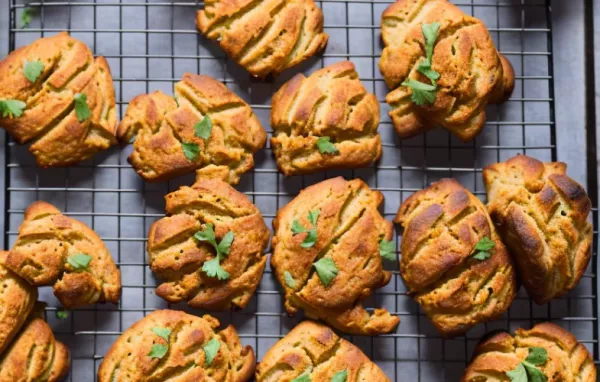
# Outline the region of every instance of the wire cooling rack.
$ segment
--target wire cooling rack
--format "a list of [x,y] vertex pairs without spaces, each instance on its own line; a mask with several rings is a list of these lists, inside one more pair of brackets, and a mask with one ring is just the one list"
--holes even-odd
[[[238,189],[246,193],[260,209],[269,225],[277,212],[304,187],[333,176],[360,177],[385,194],[384,217],[392,219],[402,200],[439,178],[454,177],[480,197],[485,198],[480,168],[523,152],[543,160],[557,160],[562,142],[557,142],[553,56],[552,8],[547,1],[525,1],[489,0],[456,2],[464,11],[485,21],[499,50],[511,60],[516,72],[516,88],[510,100],[501,106],[489,106],[486,130],[473,142],[464,144],[440,129],[403,142],[395,136],[384,101],[387,90],[377,67],[381,49],[379,24],[381,13],[392,0],[325,0],[316,2],[323,10],[329,42],[325,53],[271,81],[258,81],[225,57],[217,45],[198,35],[194,23],[196,10],[202,7],[202,1],[159,1],[127,0],[49,1],[34,2],[11,0],[0,6],[0,13],[9,12],[9,50],[64,30],[87,43],[96,54],[106,56],[112,70],[120,116],[133,96],[158,90],[171,94],[173,85],[185,71],[210,75],[221,80],[250,103],[269,133],[270,96],[297,71],[308,73],[341,60],[353,60],[365,86],[377,95],[383,110],[380,131],[385,146],[381,162],[371,168],[352,171],[336,171],[287,179],[278,173],[269,146],[256,155],[256,170],[244,176]],[[125,161],[132,148],[113,148],[85,163],[66,169],[38,169],[25,147],[8,140],[4,146],[5,246],[13,245],[25,209],[33,200],[47,200],[71,216],[91,226],[105,241],[122,272],[123,290],[119,306],[99,305],[73,311],[65,321],[54,317],[58,305],[49,287],[40,289],[41,299],[48,302],[47,318],[59,339],[68,345],[72,355],[70,381],[93,381],[104,354],[121,332],[152,310],[171,306],[154,294],[156,281],[148,267],[145,249],[147,231],[152,222],[164,215],[164,194],[194,181],[191,175],[163,184],[145,184]],[[458,381],[479,338],[489,330],[528,327],[539,321],[551,320],[571,330],[590,350],[598,364],[597,298],[596,281],[597,257],[595,252],[590,267],[577,288],[569,295],[543,306],[534,305],[522,290],[503,318],[474,328],[464,337],[443,340],[407,293],[395,262],[384,264],[394,275],[390,284],[377,292],[366,305],[382,306],[402,318],[396,333],[375,337],[347,336],[381,367],[392,380]],[[288,318],[283,309],[280,290],[269,268],[248,308],[239,312],[214,314],[225,324],[234,323],[244,343],[254,347],[259,361],[270,347],[303,317]],[[585,165],[593,162],[581,149],[570,163],[580,182],[586,183]],[[31,25],[22,29],[21,16],[26,6],[33,15]],[[183,304],[170,307],[190,311]],[[576,125],[568,136],[579,134]],[[596,179],[589,179],[591,190]],[[599,221],[596,208],[593,219]]]

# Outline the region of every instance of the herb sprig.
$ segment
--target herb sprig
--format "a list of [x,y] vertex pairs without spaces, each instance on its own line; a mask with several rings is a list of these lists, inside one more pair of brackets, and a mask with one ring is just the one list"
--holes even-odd
[[547,361],[548,355],[546,349],[539,347],[529,347],[529,354],[527,358],[519,363],[515,369],[505,373],[511,380],[511,382],[547,382],[547,377],[535,366],[542,365]]
[[432,59],[434,47],[440,26],[438,22],[428,24],[422,24],[422,31],[425,41],[425,47],[426,55],[425,59],[421,62],[417,68],[418,71],[429,79],[432,84],[426,84],[416,80],[410,79],[405,80],[401,85],[409,87],[412,89],[411,101],[420,106],[427,104],[425,103],[434,104],[437,92],[437,87],[436,82],[440,77],[439,73],[432,69]]
[[317,238],[317,222],[320,212],[319,210],[311,210],[308,214],[308,221],[312,224],[312,228],[306,228],[300,224],[298,220],[293,220],[291,229],[294,236],[304,232],[308,233],[301,244],[301,247],[305,248],[309,248],[315,245]]
[[216,277],[220,280],[225,280],[230,277],[229,273],[221,267],[220,263],[230,252],[234,237],[233,230],[226,233],[219,243],[217,243],[213,225],[212,223],[208,223],[203,231],[198,231],[194,236],[195,239],[199,241],[207,241],[212,245],[216,252],[216,256],[211,260],[204,262],[202,269],[209,277]]
[[481,261],[489,259],[491,255],[490,251],[495,247],[495,242],[486,236],[482,237],[476,244],[474,248],[473,257],[474,258]]

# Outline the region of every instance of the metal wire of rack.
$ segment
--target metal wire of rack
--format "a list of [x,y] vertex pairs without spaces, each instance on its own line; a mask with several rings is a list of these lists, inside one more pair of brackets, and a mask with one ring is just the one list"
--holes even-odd
[[[380,131],[385,146],[381,162],[371,168],[349,171],[333,171],[309,176],[285,178],[276,169],[269,146],[256,155],[257,169],[245,176],[237,188],[246,193],[260,209],[269,224],[277,211],[304,187],[333,176],[360,177],[385,194],[384,216],[391,220],[402,200],[431,182],[444,177],[454,177],[480,197],[485,198],[480,172],[485,165],[506,159],[517,153],[526,153],[543,160],[557,160],[551,10],[548,1],[473,0],[456,2],[464,11],[485,21],[499,49],[513,63],[517,76],[515,93],[505,105],[488,107],[488,123],[483,133],[473,143],[463,144],[444,131],[432,131],[420,137],[401,141],[394,135],[384,99],[387,90],[377,67],[381,49],[379,23],[381,13],[393,0],[316,0],[325,15],[325,30],[331,38],[324,54],[267,82],[254,79],[228,59],[221,50],[196,32],[194,12],[203,5],[200,1],[89,0],[83,1],[40,1],[10,0],[7,9],[9,13],[9,50],[63,30],[86,42],[96,54],[105,56],[111,65],[120,115],[133,95],[159,90],[169,93],[184,71],[207,74],[221,80],[250,103],[269,133],[270,95],[298,71],[310,72],[340,60],[353,60],[365,86],[377,95],[383,111]],[[93,381],[104,353],[121,332],[150,311],[171,306],[153,294],[156,282],[148,267],[145,249],[146,234],[151,223],[164,215],[163,195],[193,181],[191,175],[163,184],[145,184],[125,161],[132,147],[121,150],[115,148],[75,167],[60,169],[38,169],[25,147],[6,141],[5,245],[13,245],[26,205],[42,198],[95,229],[106,243],[122,272],[123,292],[119,306],[94,306],[73,311],[66,320],[58,320],[53,313],[59,305],[49,288],[40,289],[40,298],[48,302],[47,317],[58,338],[69,346],[72,356],[70,381]],[[534,305],[522,290],[504,318],[477,327],[463,337],[443,340],[409,296],[397,270],[398,263],[385,263],[385,268],[393,271],[393,280],[366,303],[371,306],[384,306],[403,320],[395,333],[374,337],[348,336],[394,380],[458,381],[478,339],[490,330],[529,327],[538,321],[553,320],[569,329],[589,348],[598,364],[598,304],[596,282],[597,257],[595,251],[591,264],[579,286],[566,297],[543,306]],[[234,323],[244,343],[254,347],[259,361],[269,348],[303,317],[288,318],[281,303],[280,290],[268,268],[250,305],[240,312],[213,314],[225,324]],[[35,13],[31,26],[21,29],[20,16],[27,6]],[[179,305],[173,307],[197,314],[204,313]],[[599,220],[594,207],[594,223]],[[397,231],[397,244],[402,238]]]

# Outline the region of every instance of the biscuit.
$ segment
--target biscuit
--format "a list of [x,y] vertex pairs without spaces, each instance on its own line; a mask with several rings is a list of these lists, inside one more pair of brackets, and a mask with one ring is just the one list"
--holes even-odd
[[[411,296],[418,302],[443,336],[448,337],[462,334],[475,325],[501,316],[509,307],[515,296],[517,289],[516,277],[512,262],[483,204],[454,179],[443,179],[416,193],[403,202],[394,221],[401,224],[404,229],[401,246],[400,272]],[[487,242],[489,246],[481,254],[477,247]]]
[[576,286],[587,267],[591,257],[592,237],[592,226],[587,220],[591,207],[591,202],[582,186],[566,175],[566,164],[559,162],[543,163],[533,158],[523,155],[518,155],[505,162],[494,164],[484,169],[483,176],[488,195],[488,210],[511,254],[516,264],[519,278],[534,301],[539,304],[544,304],[552,299],[563,295]]
[[[156,290],[156,294],[172,303],[187,301],[191,307],[212,310],[224,310],[242,308],[247,305],[259,283],[268,257],[263,252],[268,244],[270,233],[259,210],[253,205],[247,197],[221,180],[200,178],[190,187],[184,186],[165,196],[167,216],[153,223],[149,230],[148,249],[150,267],[157,277],[163,281]],[[220,243],[230,231],[234,236],[229,251],[220,261],[220,265],[229,275],[226,280],[221,280],[217,277],[210,277],[203,269],[203,265],[216,257],[216,249],[207,241],[199,241],[194,236],[199,232],[206,231],[208,224],[212,224],[216,241]]]
[[62,380],[67,374],[69,370],[69,352],[67,347],[60,342],[56,341],[53,332],[46,322],[40,318],[31,318],[8,349],[0,358],[0,382],[26,382],[30,381],[51,382]]
[[[323,170],[366,167],[377,161],[382,153],[381,139],[377,131],[379,120],[379,104],[374,94],[368,93],[360,81],[354,66],[351,62],[345,61],[329,66],[314,73],[307,78],[302,74],[298,74],[280,88],[272,98],[271,125],[274,130],[271,144],[279,169],[286,175],[305,174]],[[329,149],[318,145],[320,139],[328,139],[333,146]]]
[[467,368],[461,382],[484,382],[507,381],[511,379],[505,374],[516,369],[521,362],[527,358],[532,348],[543,348],[547,354],[547,359],[535,367],[545,376],[547,381],[567,381],[590,382],[596,381],[596,368],[592,357],[584,345],[578,342],[574,335],[554,323],[545,322],[537,325],[529,330],[517,329],[514,337],[505,332],[500,332],[481,341],[476,348],[472,362]]
[[116,304],[119,298],[121,286],[120,273],[105,245],[95,232],[84,224],[61,214],[58,209],[46,202],[38,201],[30,205],[25,211],[24,221],[19,228],[19,233],[16,242],[6,258],[5,266],[34,286],[53,285],[55,297],[68,309],[96,303],[111,302]]
[[[0,100],[18,100],[26,103],[22,115],[4,116],[0,112],[0,125],[20,144],[32,142],[29,151],[35,156],[37,164],[43,167],[68,166],[84,160],[116,143],[115,133],[116,127],[116,111],[114,91],[110,70],[104,57],[95,58],[90,50],[84,43],[69,36],[65,31],[55,36],[38,39],[30,45],[15,50],[0,62]],[[83,94],[90,113],[88,118],[80,119],[77,114],[76,101],[76,94]],[[40,62],[43,67],[37,77],[29,78],[25,75],[26,62]]]
[[204,9],[197,12],[197,27],[210,40],[217,40],[222,49],[236,62],[256,77],[264,78],[270,74],[278,74],[284,70],[300,63],[324,49],[327,43],[328,37],[323,31],[323,15],[313,0],[266,0],[262,1],[244,0],[206,0]]
[[[408,138],[424,132],[435,126],[441,126],[465,142],[475,138],[483,128],[486,120],[485,108],[488,103],[501,103],[509,97],[514,87],[514,72],[508,60],[498,53],[485,25],[479,20],[466,14],[446,0],[399,0],[389,6],[382,14],[381,26],[382,36],[385,47],[382,52],[379,68],[390,91],[385,100],[391,109],[389,113],[396,131],[401,138]],[[420,66],[427,62],[431,62],[430,69],[438,73],[439,77],[435,82],[437,91],[430,103],[421,101],[422,105],[418,105],[411,99],[413,92],[411,87],[403,85],[404,81],[415,80],[429,86],[432,81],[418,70]],[[426,43],[422,26],[439,22],[439,28],[430,61],[427,57]]]
[[[255,358],[253,349],[249,346],[242,347],[236,331],[232,325],[218,332],[219,321],[208,315],[200,317],[173,310],[160,310],[151,313],[130,327],[116,340],[107,353],[98,370],[98,382],[170,381],[174,382],[195,381],[221,381],[244,382],[251,380],[255,367]],[[161,357],[150,357],[154,344],[167,349],[166,353]],[[205,350],[210,341],[214,343],[218,340],[218,348],[211,347],[212,351]],[[214,354],[213,360],[209,357]]]
[[[275,232],[272,242],[273,253],[271,259],[271,265],[278,280],[285,292],[285,306],[288,313],[293,315],[302,308],[308,317],[322,320],[341,331],[347,333],[373,335],[391,332],[397,325],[400,319],[384,309],[377,309],[371,314],[363,307],[362,301],[390,281],[391,273],[383,270],[379,246],[382,240],[392,240],[393,225],[379,214],[378,207],[384,199],[380,192],[371,190],[361,179],[346,181],[341,176],[312,185],[301,191],[295,199],[279,210],[273,224]],[[315,272],[322,266],[337,274],[328,281],[324,276],[329,272]],[[296,233],[299,225],[314,232]],[[312,235],[315,240],[312,246],[305,245]],[[309,218],[309,212],[316,223],[312,223]],[[318,214],[317,220],[313,215]]]
[[[208,178],[218,178],[233,184],[238,184],[240,175],[252,169],[254,165],[253,154],[265,145],[266,134],[256,116],[248,105],[219,81],[207,76],[185,73],[182,80],[175,84],[175,99],[159,91],[138,96],[131,100],[125,115],[118,128],[118,139],[123,145],[133,141],[133,151],[127,160],[144,180],[151,182],[165,181],[198,169],[202,175]],[[206,117],[211,126],[204,137],[197,130]],[[184,149],[191,146],[196,151],[195,156],[186,156]]]
[[311,381],[331,381],[336,373],[345,372],[347,382],[356,382],[360,381],[379,382],[390,381],[380,368],[367,357],[358,347],[336,335],[329,327],[310,321],[304,321],[298,325],[272,347],[267,352],[257,367],[256,374],[256,382],[266,382],[291,381],[301,376],[309,376]]

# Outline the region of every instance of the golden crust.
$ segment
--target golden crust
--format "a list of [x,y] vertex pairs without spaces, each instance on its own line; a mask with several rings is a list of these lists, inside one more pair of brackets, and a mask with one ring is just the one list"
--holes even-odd
[[323,50],[327,43],[328,37],[323,31],[323,15],[313,0],[206,0],[204,9],[197,12],[197,27],[209,39],[218,41],[222,49],[236,62],[242,66],[254,76],[263,78],[271,74],[278,74],[284,70],[296,65]]
[[[95,232],[84,224],[61,214],[58,209],[46,202],[38,201],[30,205],[25,212],[24,220],[19,229],[19,234],[16,242],[6,258],[6,266],[33,286],[53,285],[56,297],[67,309],[102,302],[118,303],[121,286],[120,273],[105,245]],[[85,254],[92,257],[87,271],[76,271],[67,261],[68,257],[75,254]]]
[[[404,229],[401,246],[400,272],[412,296],[421,306],[443,336],[455,336],[465,332],[475,325],[500,316],[508,309],[515,296],[517,289],[516,278],[512,262],[483,204],[454,179],[443,179],[426,189],[416,192],[402,204],[394,221],[401,224]],[[488,260],[473,259],[474,247],[484,236],[496,243]]]
[[[398,0],[384,11],[381,22],[382,36],[385,45],[379,65],[387,85],[392,90],[385,99],[391,108],[390,113],[396,132],[404,139],[424,132],[434,126],[441,126],[465,141],[473,140],[485,125],[485,108],[488,103],[502,102],[510,96],[514,86],[514,72],[509,62],[498,53],[484,24],[479,20],[466,14],[446,0]],[[425,44],[421,25],[437,21],[440,25],[432,60],[432,69],[441,74],[437,82],[437,96],[434,105],[418,106],[411,101],[412,89],[401,85],[406,79],[414,79],[427,84],[429,80],[416,70],[425,56]]]
[[[253,154],[265,145],[266,134],[249,105],[231,91],[219,81],[207,76],[185,73],[182,80],[175,84],[175,99],[159,91],[135,97],[129,104],[125,116],[119,126],[117,137],[122,144],[126,144],[133,140],[133,151],[128,160],[143,179],[152,182],[165,181],[192,171],[199,168],[198,173],[208,178],[218,178],[237,185],[241,174],[253,168],[254,164]],[[212,121],[212,130],[208,141],[195,136],[194,125],[207,115]],[[199,147],[200,152],[196,160],[189,160],[185,157],[181,142],[194,143]]]
[[559,162],[543,163],[533,158],[522,155],[518,155],[505,162],[494,164],[484,169],[483,176],[488,195],[488,209],[500,233],[510,250],[516,263],[520,279],[530,295],[536,303],[541,304],[564,294],[576,286],[587,267],[591,256],[592,238],[592,225],[586,220],[591,208],[591,202],[582,186],[566,175],[566,164]]
[[26,325],[12,344],[0,359],[0,382],[26,382],[30,381],[51,382],[58,381],[65,377],[69,370],[69,352],[67,347],[60,342],[56,341],[53,332],[46,322],[39,318],[32,318]]
[[[377,209],[383,200],[383,194],[372,190],[358,178],[348,182],[339,176],[308,187],[278,212],[273,224],[275,232],[272,242],[273,254],[271,258],[271,265],[278,280],[285,292],[285,308],[290,315],[302,308],[308,317],[323,320],[332,326],[346,333],[373,335],[390,332],[398,325],[400,319],[384,309],[375,309],[372,315],[366,311],[361,302],[373,293],[375,289],[386,285],[391,277],[391,273],[383,270],[379,247],[381,239],[392,240],[392,223],[382,218]],[[317,243],[309,248],[300,247],[307,233],[294,235],[291,228],[294,220],[298,220],[304,227],[312,226],[307,217],[309,211],[317,209],[321,212],[317,221]],[[322,284],[312,264],[323,257],[332,258],[339,272],[327,288]],[[294,288],[288,286],[285,280],[285,272],[289,272],[296,284]]]
[[336,335],[329,327],[310,321],[304,321],[299,324],[282,339],[269,349],[257,367],[256,374],[256,382],[289,382],[299,376],[308,374],[311,381],[329,381],[338,372],[347,370],[347,382],[367,381],[372,382],[383,382],[390,381],[380,368],[367,357],[358,347]]
[[[116,143],[115,135],[116,125],[116,111],[114,91],[110,70],[106,61],[103,57],[94,58],[92,53],[86,45],[63,32],[55,36],[39,39],[27,46],[17,49],[0,62],[0,99],[13,99],[25,102],[26,107],[22,116],[13,118],[0,118],[0,125],[19,143],[33,142],[29,149],[36,158],[37,164],[43,167],[66,166],[85,160]],[[74,107],[74,96],[78,93],[85,94],[91,117],[83,122],[79,122]],[[41,61],[44,65],[43,71],[35,83],[31,83],[24,75],[23,61]]]
[[[345,61],[331,65],[316,72],[307,78],[302,74],[298,74],[279,89],[272,100],[271,124],[274,130],[271,145],[275,155],[279,169],[286,175],[306,174],[322,170],[364,167],[369,166],[380,158],[382,150],[381,139],[377,131],[379,120],[379,104],[374,94],[368,93],[360,81],[354,66],[351,62]],[[338,151],[337,154],[321,154],[316,145],[317,140],[323,136],[328,136]]]
[[[245,382],[252,378],[256,363],[253,349],[249,346],[242,347],[236,331],[232,325],[218,332],[219,320],[208,315],[200,317],[173,310],[160,310],[151,313],[130,327],[116,340],[107,353],[98,370],[98,382],[115,382],[160,381],[168,380],[174,382],[209,381]],[[220,347],[210,366],[205,366],[206,357],[203,347],[213,338],[220,340]],[[162,359],[148,357],[153,344],[168,345],[168,351]],[[171,330],[168,343],[151,330],[155,328],[166,328]]]
[[[199,178],[192,187],[184,186],[165,196],[167,216],[155,222],[149,230],[148,248],[150,267],[155,274],[164,281],[156,290],[157,294],[171,303],[186,301],[191,307],[213,310],[224,310],[246,307],[259,283],[268,257],[263,253],[268,244],[270,233],[259,211],[245,196],[221,180]],[[222,281],[206,275],[202,270],[203,263],[215,257],[215,251],[209,243],[196,241],[193,236],[196,232],[204,230],[208,223],[212,223],[218,243],[228,231],[234,232],[234,239],[228,256],[221,261],[221,265],[231,277]]]
[[548,356],[547,362],[536,367],[551,381],[577,382],[591,382],[596,381],[596,369],[592,357],[584,345],[579,343],[571,333],[557,325],[546,322],[536,325],[531,330],[517,329],[514,337],[508,333],[502,332],[485,339],[479,343],[475,351],[473,359],[465,372],[461,382],[486,382],[507,381],[511,380],[505,373],[515,369],[520,362],[527,358],[530,347],[541,347],[547,350]]

